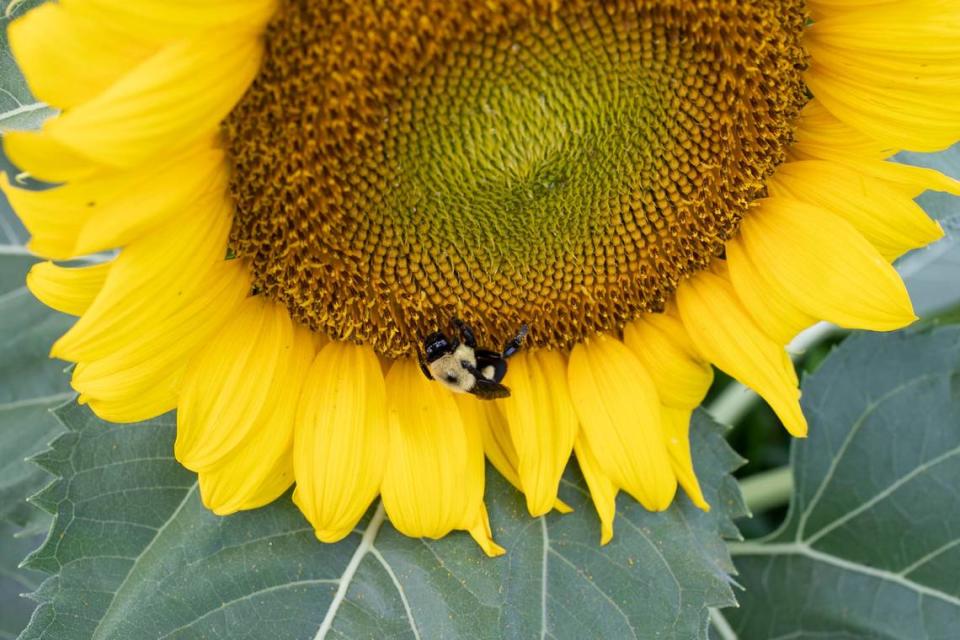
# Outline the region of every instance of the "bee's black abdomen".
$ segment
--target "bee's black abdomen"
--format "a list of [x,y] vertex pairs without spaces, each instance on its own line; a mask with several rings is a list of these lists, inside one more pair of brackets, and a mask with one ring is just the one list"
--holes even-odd
[[493,375],[486,378],[492,381],[498,383],[502,381],[507,371],[507,364],[505,359],[501,357],[501,354],[487,350],[479,349],[475,352],[477,364],[476,368],[482,372],[488,367],[493,367]]

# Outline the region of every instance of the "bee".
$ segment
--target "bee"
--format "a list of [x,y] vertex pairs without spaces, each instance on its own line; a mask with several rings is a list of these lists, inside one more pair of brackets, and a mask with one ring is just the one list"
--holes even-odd
[[475,336],[470,327],[457,318],[451,322],[457,337],[451,338],[439,331],[428,335],[423,341],[423,355],[419,360],[421,369],[427,378],[440,382],[455,392],[472,394],[483,399],[505,398],[510,395],[509,389],[501,383],[507,371],[507,359],[519,351],[528,332],[528,325],[523,325],[515,336],[506,342],[501,352],[478,348]]

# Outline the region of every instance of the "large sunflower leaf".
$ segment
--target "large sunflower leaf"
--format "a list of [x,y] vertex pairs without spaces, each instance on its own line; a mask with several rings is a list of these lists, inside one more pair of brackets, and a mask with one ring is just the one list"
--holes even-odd
[[20,596],[36,589],[44,577],[42,573],[21,569],[17,566],[26,554],[39,543],[37,533],[15,536],[18,532],[14,526],[8,523],[0,522],[0,585],[0,639],[5,640],[15,638],[26,625],[35,606],[34,602]]
[[18,569],[18,564],[30,549],[36,547],[35,535],[14,539],[14,534],[25,534],[19,528],[25,526],[31,531],[46,530],[50,518],[25,500],[50,482],[49,474],[26,460],[30,456],[45,449],[54,437],[62,431],[62,426],[50,410],[72,397],[63,371],[64,363],[50,360],[47,356],[51,340],[64,331],[69,321],[63,316],[47,309],[31,297],[23,285],[24,275],[35,259],[15,245],[0,245],[0,638],[13,638],[25,625],[36,603],[18,596],[33,589],[39,582],[37,574]]
[[52,341],[66,330],[70,319],[47,308],[34,299],[23,284],[24,274],[35,259],[16,246],[0,246],[0,520],[9,520],[19,525],[27,525],[31,518],[41,515],[35,508],[26,503],[26,499],[50,481],[49,475],[25,459],[46,448],[55,435],[63,429],[49,410],[73,397],[64,372],[65,363],[47,358]]
[[810,438],[793,444],[792,463],[796,489],[785,525],[768,539],[732,546],[744,591],[740,596],[741,608],[724,611],[740,638],[957,638],[960,619],[960,327],[950,326],[929,333],[861,334],[846,340],[804,384],[805,413],[810,417]]
[[[47,358],[53,340],[65,331],[70,319],[45,307],[34,299],[24,285],[26,273],[38,259],[25,249],[28,234],[11,209],[5,197],[0,194],[0,522],[7,520],[22,526],[34,524],[31,520],[47,521],[43,514],[26,503],[26,499],[49,482],[49,475],[25,459],[44,449],[62,428],[49,410],[72,397],[63,370],[67,364]],[[6,29],[9,22],[35,6],[42,4],[42,0],[0,0],[0,130],[38,126],[50,111],[33,99],[8,47]],[[0,170],[12,176],[18,172],[0,151]]]
[[83,408],[71,404],[57,412],[69,429],[38,462],[61,478],[36,499],[56,516],[47,542],[29,558],[28,567],[54,573],[35,594],[41,604],[22,638],[264,638],[280,639],[339,638],[698,638],[706,635],[707,607],[733,604],[727,573],[732,569],[722,537],[737,534],[729,518],[742,512],[738,489],[728,473],[740,460],[725,446],[720,429],[700,413],[693,428],[696,463],[713,511],[702,513],[681,497],[667,513],[649,514],[631,500],[621,498],[613,543],[599,547],[599,526],[579,475],[568,472],[560,491],[576,513],[530,519],[518,494],[491,471],[487,492],[495,538],[509,550],[505,558],[487,559],[465,533],[456,533],[438,541],[409,539],[397,533],[376,508],[346,540],[334,545],[320,544],[287,496],[262,509],[222,518],[205,511],[198,498],[194,475],[180,467],[170,455],[175,423],[169,415],[144,424],[121,426],[104,423]]

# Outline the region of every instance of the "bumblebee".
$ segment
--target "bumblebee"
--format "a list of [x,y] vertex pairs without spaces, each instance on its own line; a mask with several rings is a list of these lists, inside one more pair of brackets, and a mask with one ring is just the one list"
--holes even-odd
[[470,393],[484,399],[506,398],[510,395],[509,389],[501,383],[507,371],[507,359],[519,350],[528,332],[528,325],[523,325],[515,336],[506,342],[501,352],[478,348],[475,336],[470,327],[458,319],[453,319],[451,324],[457,337],[451,338],[439,331],[428,335],[423,341],[423,355],[420,359],[420,367],[427,378],[438,381],[457,393]]

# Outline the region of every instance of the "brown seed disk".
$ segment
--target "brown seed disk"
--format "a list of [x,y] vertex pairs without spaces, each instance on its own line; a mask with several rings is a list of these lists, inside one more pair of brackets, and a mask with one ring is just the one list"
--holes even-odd
[[223,125],[233,165],[231,188],[238,207],[230,243],[236,254],[251,260],[256,288],[287,306],[298,321],[335,338],[362,341],[386,356],[412,354],[421,338],[459,317],[474,326],[484,345],[497,346],[526,322],[534,344],[566,347],[596,331],[615,330],[642,312],[660,310],[679,282],[720,254],[750,203],[764,194],[764,181],[781,161],[792,138],[791,122],[807,98],[801,75],[806,59],[800,41],[806,20],[802,0],[648,0],[605,2],[411,0],[403,2],[287,0],[268,29],[266,59],[257,80]]

